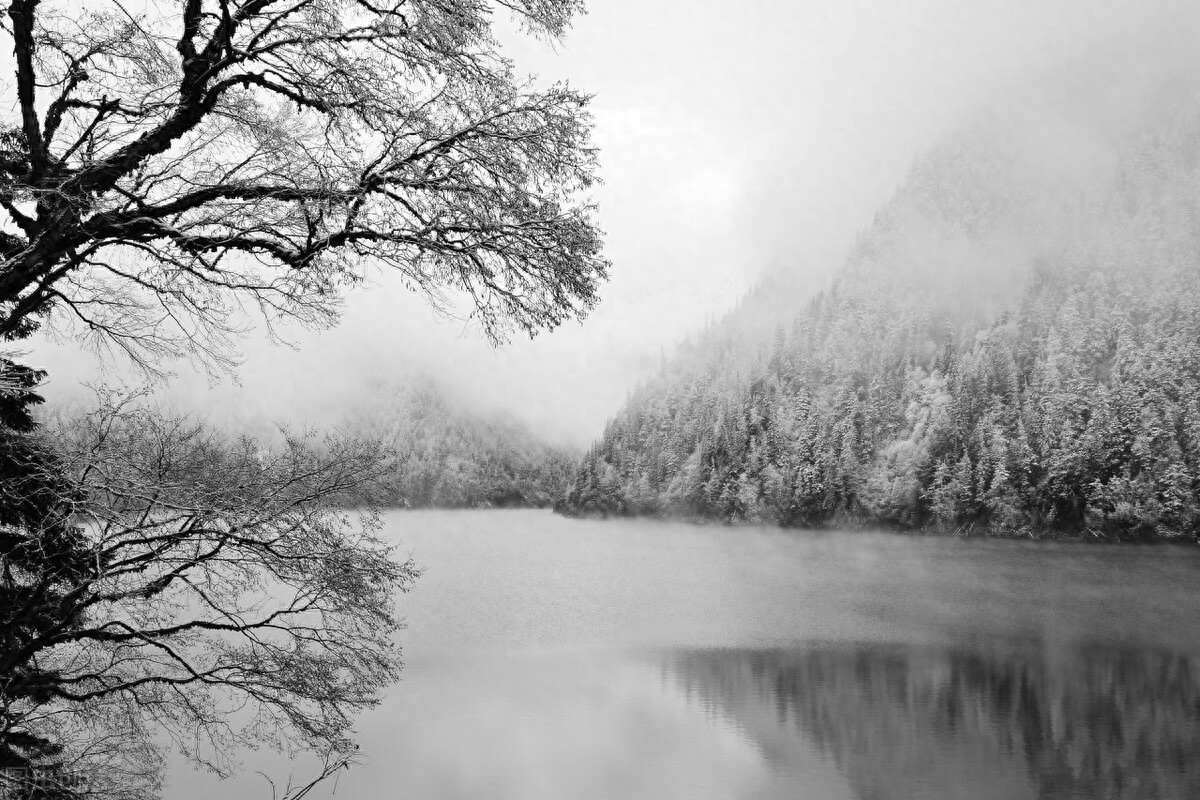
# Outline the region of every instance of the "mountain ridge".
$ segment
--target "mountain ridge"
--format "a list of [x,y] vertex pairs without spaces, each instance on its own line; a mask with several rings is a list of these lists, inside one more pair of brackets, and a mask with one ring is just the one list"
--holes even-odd
[[1200,388],[1194,364],[1200,363],[1200,286],[1200,103],[1194,86],[1169,115],[1149,115],[1147,125],[1107,135],[1113,151],[1101,147],[1060,169],[1040,169],[1038,149],[1012,133],[983,125],[946,139],[914,163],[913,171],[858,241],[833,285],[813,298],[788,328],[779,325],[769,343],[738,336],[733,323],[742,308],[683,348],[658,379],[638,389],[584,458],[559,509],[567,513],[654,515],[805,526],[858,525],[1031,536],[1191,539],[1200,529]]

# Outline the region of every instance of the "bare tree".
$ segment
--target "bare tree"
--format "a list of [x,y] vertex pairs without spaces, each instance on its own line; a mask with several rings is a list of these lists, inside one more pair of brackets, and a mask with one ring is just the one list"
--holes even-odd
[[[45,323],[78,325],[95,345],[123,352],[147,369],[176,354],[229,364],[247,312],[316,326],[334,322],[344,290],[376,268],[394,270],[437,305],[465,302],[492,339],[542,330],[588,312],[607,271],[588,196],[596,168],[586,96],[562,84],[546,87],[517,77],[492,34],[493,13],[508,12],[531,34],[557,40],[581,7],[580,0],[188,0],[173,4],[11,0],[3,29],[16,59],[10,116],[0,132],[0,341],[26,338]],[[290,438],[273,450],[115,402],[69,424],[38,432],[28,412],[38,374],[0,358],[0,767],[30,767],[64,795],[152,796],[163,758],[159,731],[200,762],[225,773],[242,745],[262,742],[325,753],[325,775],[349,758],[348,720],[398,674],[393,597],[417,576],[412,563],[394,561],[371,516],[346,515],[381,464],[370,443]]]
[[328,775],[353,756],[355,748],[347,735],[353,714],[376,703],[380,689],[396,679],[400,665],[394,599],[418,574],[412,563],[394,560],[391,548],[377,537],[375,517],[345,512],[377,476],[382,463],[377,446],[363,441],[287,436],[273,449],[251,439],[228,439],[184,418],[163,417],[124,401],[105,401],[97,411],[47,427],[40,444],[56,454],[43,475],[27,465],[25,493],[37,487],[46,513],[5,530],[21,544],[0,548],[5,601],[0,607],[4,646],[0,659],[0,755],[63,787],[63,796],[148,797],[157,790],[167,742],[222,775],[233,770],[240,747],[264,744],[322,752]]
[[0,135],[0,207],[9,222],[0,233],[0,337],[27,337],[53,311],[75,318],[98,344],[115,346],[149,367],[161,356],[184,352],[224,359],[242,307],[315,325],[334,320],[342,290],[375,265],[392,268],[437,304],[465,296],[485,331],[494,339],[554,326],[591,308],[607,269],[586,192],[595,179],[586,96],[562,84],[544,88],[517,77],[491,32],[493,12],[508,11],[532,34],[557,39],[581,7],[581,0],[190,0],[134,11],[124,4],[12,0],[4,27],[15,53],[14,120]]

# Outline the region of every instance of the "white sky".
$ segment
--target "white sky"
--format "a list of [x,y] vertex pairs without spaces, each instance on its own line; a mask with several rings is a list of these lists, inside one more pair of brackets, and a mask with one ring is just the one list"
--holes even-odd
[[[235,417],[314,418],[355,400],[372,380],[431,370],[470,405],[511,411],[556,439],[583,444],[597,436],[630,389],[657,367],[660,354],[710,317],[722,315],[767,268],[795,269],[814,290],[838,267],[846,246],[903,179],[915,155],[985,99],[992,88],[1028,75],[1046,74],[1132,30],[1151,40],[1177,32],[1189,3],[1163,0],[594,0],[558,50],[505,33],[519,68],[593,92],[604,183],[596,193],[613,269],[600,306],[586,322],[493,350],[460,322],[437,320],[421,301],[385,281],[352,295],[341,327],[318,334],[294,330],[297,352],[249,341],[239,388],[228,381],[212,388],[185,363],[168,391],[182,406]],[[38,345],[31,360],[53,370],[50,395],[69,393],[76,379],[93,377],[73,348]],[[1200,43],[1193,25],[1185,33]]]

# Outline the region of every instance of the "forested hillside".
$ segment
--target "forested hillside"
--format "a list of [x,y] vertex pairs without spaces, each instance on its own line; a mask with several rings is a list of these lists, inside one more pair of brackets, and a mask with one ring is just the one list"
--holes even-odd
[[1193,91],[1168,114],[1146,115],[1137,126],[1113,136],[1109,155],[1057,157],[1029,145],[1033,138],[990,124],[962,131],[916,161],[909,179],[860,238],[837,281],[767,342],[738,335],[740,310],[684,346],[658,379],[638,389],[583,459],[562,507],[572,513],[667,515],[812,526],[853,524],[1033,535],[1181,538],[1200,532],[1200,105]]
[[524,426],[510,420],[473,414],[452,406],[432,383],[420,383],[408,387],[382,386],[372,393],[372,400],[349,413],[344,424],[349,432],[379,441],[391,452],[386,478],[377,498],[384,505],[410,507],[548,507],[565,492],[578,454],[545,443]]

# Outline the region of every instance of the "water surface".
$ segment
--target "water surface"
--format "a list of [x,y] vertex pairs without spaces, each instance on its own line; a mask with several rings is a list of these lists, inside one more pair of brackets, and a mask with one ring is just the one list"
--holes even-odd
[[513,798],[860,798],[1198,798],[1200,786],[1200,549],[1063,544],[711,527],[639,521],[576,521],[541,512],[397,512],[388,517],[389,532],[428,571],[400,604],[407,620],[404,679],[359,727],[366,763],[340,776],[336,793],[354,798]]

